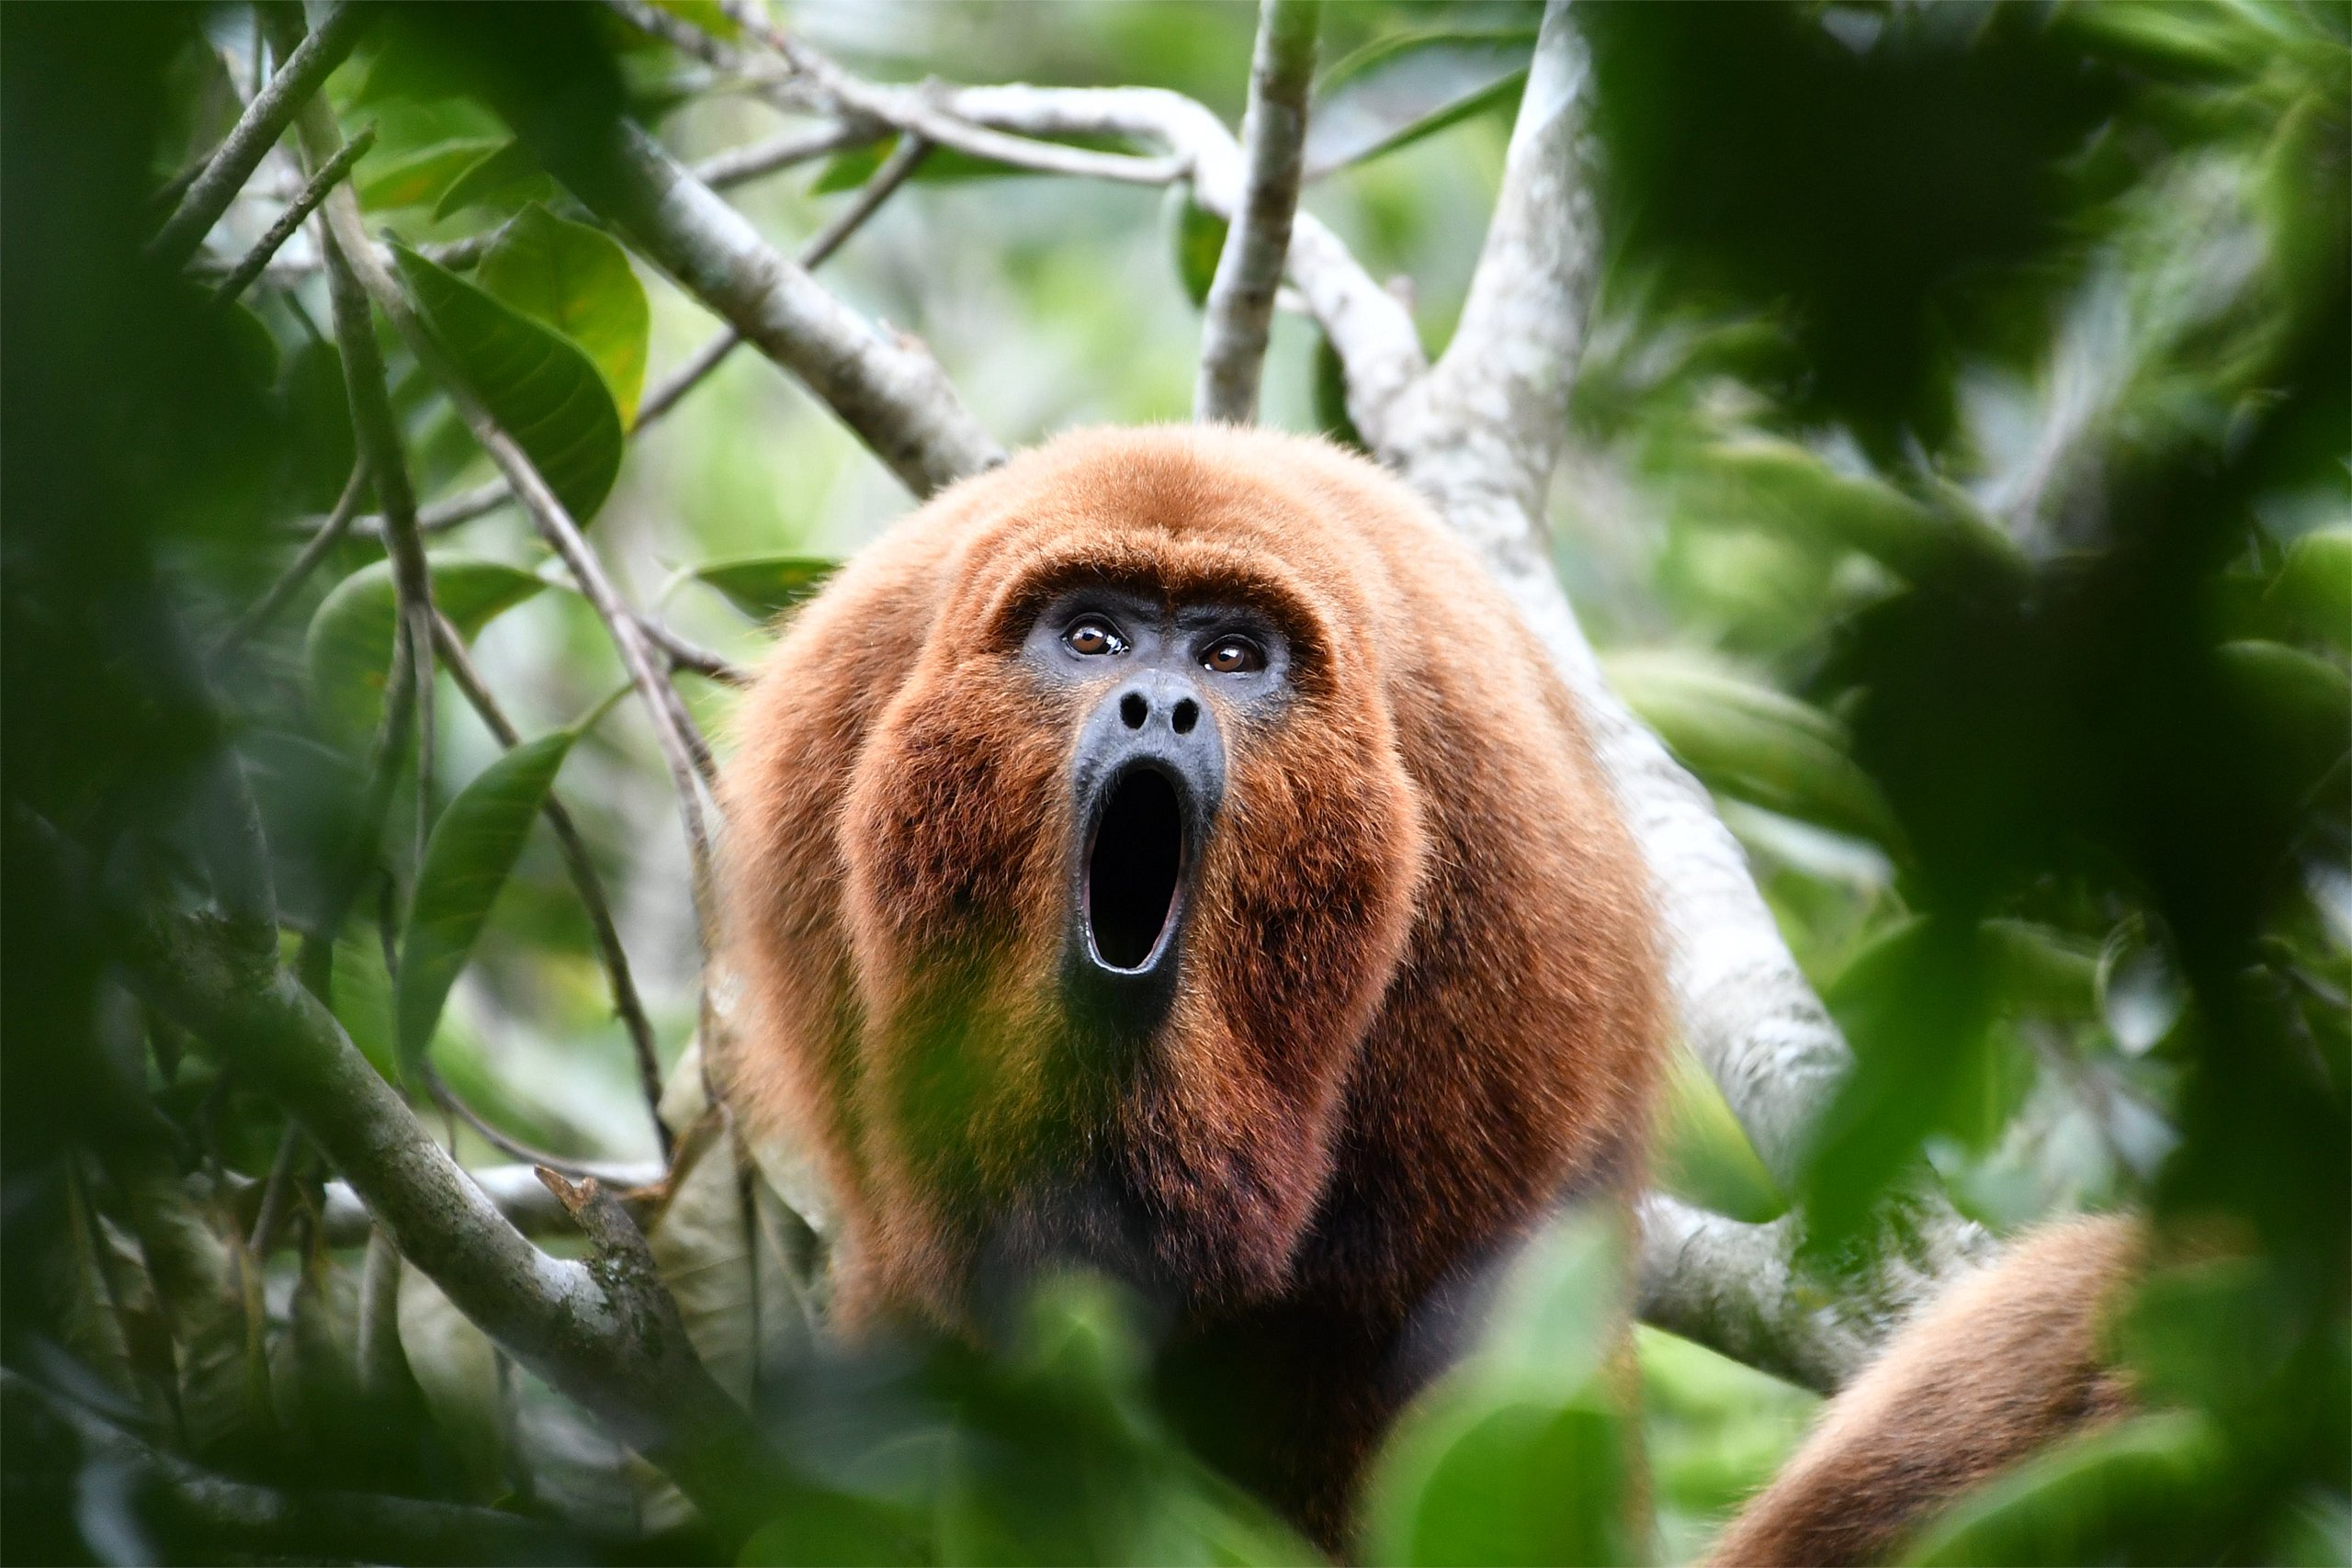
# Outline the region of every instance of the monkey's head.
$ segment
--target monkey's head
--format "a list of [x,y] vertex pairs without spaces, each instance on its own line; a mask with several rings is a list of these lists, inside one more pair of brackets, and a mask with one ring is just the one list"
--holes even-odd
[[[802,1122],[830,1145],[880,1292],[963,1319],[988,1287],[1058,1259],[1101,1266],[1195,1307],[1234,1303],[1281,1291],[1332,1168],[1342,1100],[1365,1033],[1403,952],[1423,857],[1420,808],[1392,725],[1381,632],[1394,613],[1376,558],[1355,537],[1366,502],[1331,477],[1205,451],[1192,433],[1148,430],[1069,437],[953,490],[858,564],[797,620],[770,675],[778,701],[858,710],[808,715],[792,745],[842,748],[838,805],[812,824],[835,838],[838,894],[757,864],[735,918],[801,925],[806,938],[747,933],[800,969],[828,940],[820,906],[838,900],[834,998],[824,1017],[766,1020],[801,1063]],[[763,767],[757,728],[746,731],[747,774]],[[829,684],[829,658],[859,665]]]

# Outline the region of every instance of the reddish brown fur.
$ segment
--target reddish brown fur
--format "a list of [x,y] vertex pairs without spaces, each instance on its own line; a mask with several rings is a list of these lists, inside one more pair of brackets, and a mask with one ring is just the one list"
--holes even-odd
[[[814,1145],[844,1204],[842,1291],[852,1317],[887,1308],[970,1327],[974,1274],[1000,1258],[1035,1261],[1087,1225],[1069,1194],[1107,1179],[1149,1214],[1148,1263],[1182,1287],[1197,1332],[1286,1379],[1297,1405],[1265,1428],[1262,1483],[1335,1540],[1354,1469],[1421,1370],[1405,1348],[1409,1320],[1568,1191],[1622,1192],[1634,1177],[1663,1028],[1663,990],[1639,861],[1562,686],[1486,574],[1400,482],[1325,444],[1261,432],[1182,427],[1073,434],[943,493],[858,558],[795,620],[746,704],[724,790],[732,834],[729,918],[748,1010],[729,1078],[737,1104]],[[1168,596],[1240,596],[1274,617],[1293,644],[1295,696],[1272,721],[1217,706],[1230,782],[1201,871],[1175,1008],[1140,1069],[1122,1079],[1103,1071],[1059,1015],[1053,986],[1071,865],[1066,763],[1088,695],[1041,683],[1018,657],[1030,619],[1052,592],[1091,577]]]
[[2143,1248],[2144,1228],[2134,1219],[2107,1218],[2053,1224],[2018,1241],[1999,1263],[1952,1289],[1831,1404],[1807,1443],[1721,1537],[1708,1561],[1723,1568],[1860,1563],[1883,1559],[1928,1513],[2061,1436],[2129,1409],[2129,1390],[2101,1354],[2105,1319],[2116,1289],[2136,1271]]

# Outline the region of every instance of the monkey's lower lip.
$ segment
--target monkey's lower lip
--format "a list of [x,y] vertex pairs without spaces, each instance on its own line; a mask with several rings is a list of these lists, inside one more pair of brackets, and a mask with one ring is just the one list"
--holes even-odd
[[1122,973],[1138,973],[1153,968],[1176,928],[1182,905],[1185,844],[1184,806],[1173,781],[1155,767],[1131,767],[1114,781],[1106,797],[1087,852],[1081,916],[1092,958],[1104,968]]

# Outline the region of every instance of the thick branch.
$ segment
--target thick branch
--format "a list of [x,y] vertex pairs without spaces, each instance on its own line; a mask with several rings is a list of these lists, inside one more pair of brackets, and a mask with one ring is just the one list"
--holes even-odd
[[1319,13],[1318,0],[1263,0],[1243,129],[1243,186],[1206,302],[1193,415],[1199,421],[1249,423],[1256,420],[1260,383],[1277,287],[1283,272],[1299,193],[1307,107]]
[[364,4],[347,3],[335,6],[313,32],[288,54],[281,67],[254,99],[215,154],[187,189],[172,216],[149,246],[149,254],[175,269],[187,262],[298,112],[352,47],[369,20],[371,11]]

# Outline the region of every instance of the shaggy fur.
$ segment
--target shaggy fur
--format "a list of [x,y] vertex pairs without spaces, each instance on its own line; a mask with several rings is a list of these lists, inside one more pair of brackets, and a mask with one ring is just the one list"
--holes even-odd
[[[737,1105],[814,1146],[843,1202],[840,1288],[848,1317],[911,1313],[956,1331],[984,1331],[992,1284],[1060,1257],[1112,1268],[1171,1302],[1181,1326],[1171,1366],[1204,1358],[1267,1405],[1201,1417],[1227,1461],[1332,1544],[1368,1446],[1437,1359],[1427,1338],[1470,1278],[1566,1192],[1622,1196],[1634,1178],[1664,1031],[1664,992],[1639,860],[1563,687],[1487,576],[1398,480],[1325,444],[1257,431],[1183,427],[1073,434],[944,492],[851,563],[793,622],[747,702],[723,792],[731,830],[729,929],[749,1005],[727,1077]],[[1275,620],[1292,646],[1292,694],[1273,716],[1217,707],[1230,784],[1201,864],[1173,1010],[1146,1050],[1111,1053],[1062,1015],[1055,985],[1072,878],[1068,765],[1078,724],[1098,691],[1045,683],[1020,657],[1030,622],[1059,591],[1093,580],[1169,600],[1240,600]],[[1180,1397],[1211,1382],[1171,1376]]]
[[1722,1535],[1707,1561],[1716,1568],[1744,1568],[1860,1563],[1883,1560],[1929,1512],[2061,1437],[2132,1408],[2130,1389],[2102,1354],[2106,1316],[2117,1290],[2138,1273],[2146,1242],[2137,1219],[2110,1217],[2056,1224],[2019,1239],[1996,1265],[1954,1287],[1830,1405],[1806,1444]]

